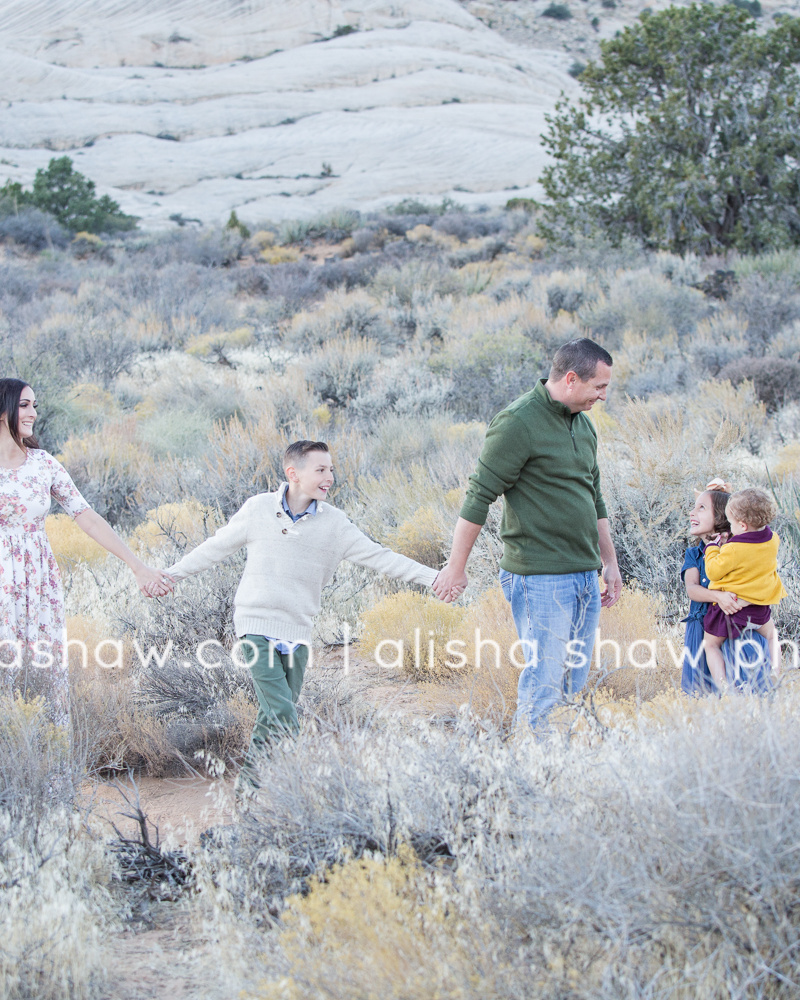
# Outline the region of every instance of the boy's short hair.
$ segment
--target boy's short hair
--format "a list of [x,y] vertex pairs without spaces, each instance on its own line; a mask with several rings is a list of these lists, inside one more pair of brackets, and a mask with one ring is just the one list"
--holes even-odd
[[300,440],[289,445],[286,450],[283,457],[283,465],[284,469],[295,465],[304,463],[309,453],[316,451],[329,452],[328,445],[324,442],[320,441]]
[[777,513],[777,506],[773,499],[764,491],[753,488],[747,488],[731,495],[728,502],[729,516],[733,514],[734,518],[757,530],[767,526]]

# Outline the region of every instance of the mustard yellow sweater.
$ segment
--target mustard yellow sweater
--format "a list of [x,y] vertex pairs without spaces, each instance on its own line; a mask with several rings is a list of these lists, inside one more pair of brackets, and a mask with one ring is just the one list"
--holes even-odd
[[733,536],[730,541],[721,546],[711,543],[707,544],[704,555],[706,571],[709,579],[709,589],[734,593],[743,600],[756,605],[775,605],[787,594],[777,572],[777,553],[780,539],[767,526],[762,529]]

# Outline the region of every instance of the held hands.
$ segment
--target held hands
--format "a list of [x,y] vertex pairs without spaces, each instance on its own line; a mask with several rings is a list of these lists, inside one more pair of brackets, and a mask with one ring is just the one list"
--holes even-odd
[[602,574],[603,579],[606,585],[605,591],[601,592],[601,607],[611,607],[620,599],[622,588],[622,579],[618,566],[615,564],[603,567]]
[[147,597],[164,597],[173,590],[176,581],[165,572],[144,565],[133,572],[140,590]]
[[450,603],[462,594],[468,585],[468,579],[465,571],[457,572],[448,565],[444,566],[432,584],[432,588],[437,597],[446,603]]

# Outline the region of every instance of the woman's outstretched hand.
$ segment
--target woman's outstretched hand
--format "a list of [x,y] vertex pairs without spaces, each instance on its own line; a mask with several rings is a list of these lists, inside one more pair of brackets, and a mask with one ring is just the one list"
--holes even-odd
[[171,592],[176,581],[165,572],[145,565],[133,572],[140,590],[146,597],[162,597]]

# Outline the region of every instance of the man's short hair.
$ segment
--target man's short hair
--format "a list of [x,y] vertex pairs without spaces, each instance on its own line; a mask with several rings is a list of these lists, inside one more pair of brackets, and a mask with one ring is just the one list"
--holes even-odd
[[564,378],[569,371],[574,371],[582,381],[587,381],[595,375],[598,363],[602,362],[610,367],[613,363],[612,356],[602,347],[588,338],[578,338],[567,343],[558,349],[553,359],[549,377],[550,381],[557,382]]
[[744,522],[749,527],[758,530],[769,524],[774,518],[777,512],[777,506],[773,499],[764,491],[753,488],[747,488],[731,495],[727,505],[729,516],[733,516],[737,520]]
[[291,443],[287,448],[283,457],[283,465],[284,469],[304,463],[309,453],[316,451],[329,452],[328,446],[325,442],[319,441],[302,440]]

